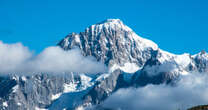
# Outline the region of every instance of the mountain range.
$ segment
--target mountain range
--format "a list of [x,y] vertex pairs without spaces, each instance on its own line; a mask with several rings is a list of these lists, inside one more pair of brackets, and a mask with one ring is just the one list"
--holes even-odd
[[3,110],[42,110],[46,109],[53,110],[75,110],[81,107],[95,106],[95,109],[102,110],[108,109],[101,106],[106,99],[119,89],[132,87],[139,88],[151,84],[155,85],[164,84],[175,86],[173,85],[183,76],[194,73],[203,73],[208,72],[208,54],[204,51],[194,55],[188,53],[177,55],[160,49],[157,44],[150,40],[141,37],[135,33],[132,29],[127,26],[119,19],[108,19],[101,22],[90,26],[80,33],[71,33],[61,40],[56,46],[60,47],[64,50],[67,51],[78,48],[83,56],[86,57],[90,56],[95,58],[99,62],[103,63],[108,68],[108,72],[94,74],[90,73],[81,73],[69,72],[57,74],[50,74],[42,72],[31,75],[9,74],[6,76],[0,76],[0,108]]

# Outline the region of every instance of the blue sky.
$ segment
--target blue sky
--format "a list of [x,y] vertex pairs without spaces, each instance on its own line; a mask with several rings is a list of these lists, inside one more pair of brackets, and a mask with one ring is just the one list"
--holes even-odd
[[157,43],[162,49],[175,53],[181,53],[188,52],[192,54],[200,52],[202,49],[207,51],[208,45],[208,0],[125,0],[127,1],[121,0],[0,0],[0,40],[6,43],[10,43],[21,42],[37,53],[43,50],[45,47],[55,45],[60,40],[65,37],[68,33],[84,31],[84,29],[90,25],[104,20],[108,18],[118,18],[120,19],[142,37],[150,39]]

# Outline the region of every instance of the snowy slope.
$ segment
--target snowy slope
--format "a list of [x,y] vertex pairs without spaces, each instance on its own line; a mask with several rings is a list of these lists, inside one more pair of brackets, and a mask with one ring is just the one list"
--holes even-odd
[[[151,55],[151,51],[159,49],[158,48],[158,46],[153,42],[139,36],[134,32],[120,20],[118,19],[108,19],[104,21],[103,22],[92,25],[87,28],[86,28],[84,32],[80,32],[79,34],[75,33],[70,34],[63,39],[58,45],[64,49],[67,50],[77,47],[79,47],[81,50],[84,56],[92,56],[96,57],[97,60],[102,62],[109,66],[109,68],[113,67],[112,69],[114,70],[118,68],[122,68],[126,72],[131,73],[136,71],[143,66],[147,59],[149,59]],[[125,69],[130,67],[136,67],[132,70],[134,71],[127,69],[129,70]]]
[[127,26],[119,19],[108,19],[104,21],[90,26],[83,32],[77,33],[71,33],[61,40],[57,45],[67,51],[74,48],[79,48],[84,56],[91,56],[95,57],[97,61],[100,61],[106,65],[109,69],[108,73],[91,74],[87,73],[80,74],[72,73],[68,73],[56,76],[43,73],[38,73],[30,76],[8,75],[8,77],[0,77],[0,108],[7,110],[11,110],[15,109],[19,110],[26,109],[45,109],[56,110],[67,109],[72,110],[78,107],[82,108],[83,107],[101,103],[109,96],[117,90],[121,88],[144,86],[148,84],[159,84],[164,83],[168,84],[173,82],[182,75],[185,76],[194,72],[208,72],[208,54],[203,51],[195,55],[191,55],[186,53],[181,55],[172,54],[161,49],[152,41],[141,37],[135,33],[132,29]]

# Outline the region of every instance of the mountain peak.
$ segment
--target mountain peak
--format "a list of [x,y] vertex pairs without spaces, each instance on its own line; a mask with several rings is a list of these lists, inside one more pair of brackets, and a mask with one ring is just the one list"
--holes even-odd
[[203,50],[197,54],[193,55],[195,57],[208,57],[208,53],[204,50]]
[[200,53],[201,55],[206,54],[206,51],[204,50],[203,49]]
[[103,21],[90,26],[90,27],[86,29],[89,30],[87,29],[96,30],[94,31],[99,32],[103,30],[104,29],[108,30],[121,31],[121,30],[124,31],[128,32],[132,32],[132,29],[127,26],[119,19],[107,19]]
[[195,55],[192,55],[195,57],[208,60],[208,53],[204,50],[201,51],[201,52]]
[[123,22],[119,19],[107,19],[99,23],[96,24],[99,24],[110,23],[119,24],[123,24]]

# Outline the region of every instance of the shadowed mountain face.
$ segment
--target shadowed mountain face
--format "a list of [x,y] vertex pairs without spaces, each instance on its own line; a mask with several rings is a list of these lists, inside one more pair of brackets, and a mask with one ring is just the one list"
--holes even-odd
[[[68,35],[56,45],[67,51],[75,48],[79,48],[83,56],[91,56],[96,58],[96,60],[101,62],[108,66],[109,72],[107,73],[92,74],[86,73],[81,74],[71,73],[67,73],[58,75],[54,75],[43,73],[36,74],[28,76],[11,74],[6,77],[0,77],[0,108],[7,110],[42,109],[58,110],[63,109],[67,109],[71,110],[81,106],[87,106],[100,104],[114,92],[121,88],[134,87],[142,87],[151,84],[160,84],[164,83],[169,84],[173,84],[181,76],[189,74],[192,72],[208,72],[208,55],[205,51],[195,55],[185,54],[177,55],[161,50],[155,43],[139,36],[131,29],[118,19],[109,19],[88,27],[84,32],[76,33],[72,33]],[[101,107],[98,109],[105,109]]]

